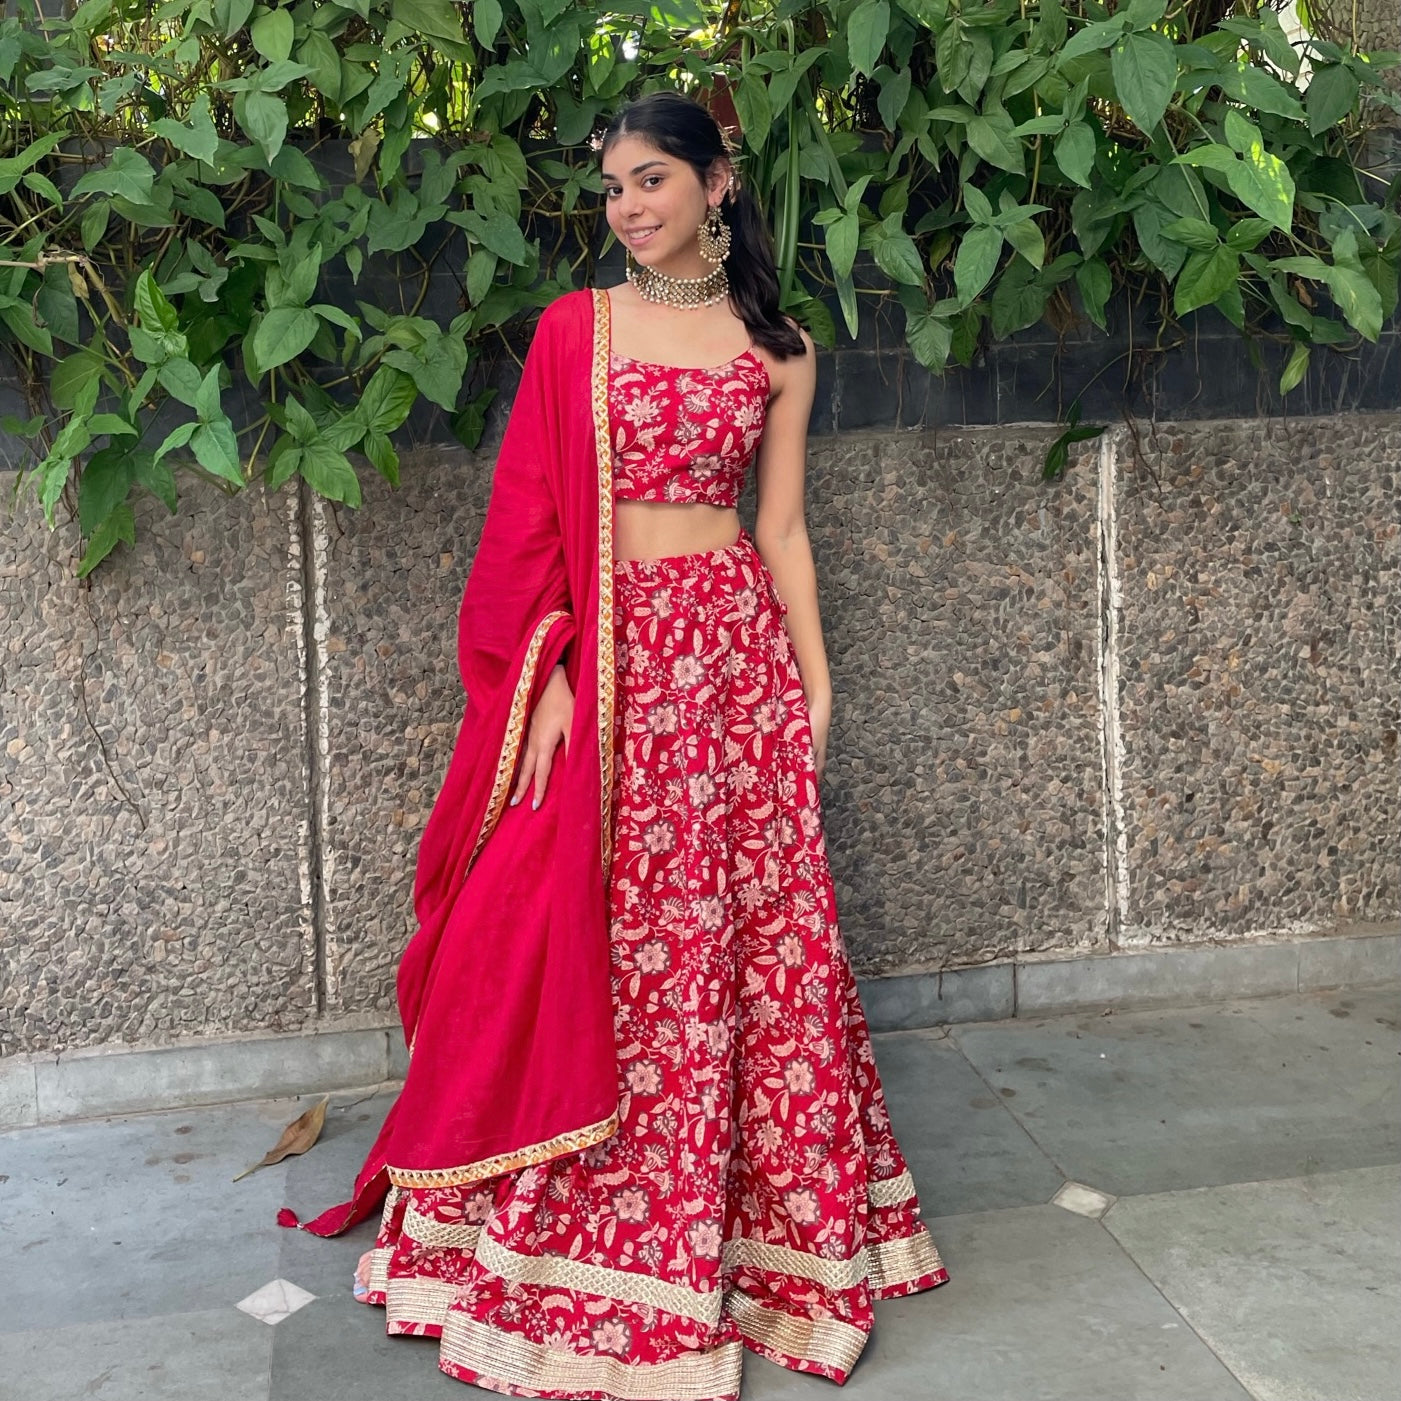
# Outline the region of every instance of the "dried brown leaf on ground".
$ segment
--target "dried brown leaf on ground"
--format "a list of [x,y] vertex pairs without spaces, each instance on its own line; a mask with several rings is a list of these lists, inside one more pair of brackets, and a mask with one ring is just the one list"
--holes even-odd
[[284,1130],[277,1144],[260,1160],[235,1177],[234,1182],[241,1180],[260,1168],[277,1164],[287,1157],[304,1153],[317,1142],[324,1125],[329,1095],[288,1125]]

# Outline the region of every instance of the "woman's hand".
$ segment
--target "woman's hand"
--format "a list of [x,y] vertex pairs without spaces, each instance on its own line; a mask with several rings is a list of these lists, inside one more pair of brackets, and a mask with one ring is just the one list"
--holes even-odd
[[563,664],[554,667],[531,717],[526,750],[515,791],[510,801],[512,806],[518,805],[534,784],[533,810],[537,810],[543,802],[557,747],[563,741],[567,757],[574,704],[574,696],[568,684]]
[[832,707],[831,695],[809,700],[808,706],[810,725],[812,735],[816,778],[820,781],[825,767],[827,743],[830,730]]

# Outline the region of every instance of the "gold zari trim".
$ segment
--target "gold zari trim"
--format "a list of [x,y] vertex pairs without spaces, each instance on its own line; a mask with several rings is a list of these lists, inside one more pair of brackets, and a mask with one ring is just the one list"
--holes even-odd
[[850,1373],[870,1336],[855,1326],[836,1319],[802,1319],[763,1305],[739,1290],[732,1290],[727,1298],[726,1310],[744,1337],[781,1355]]
[[601,833],[602,867],[605,887],[611,870],[614,721],[616,694],[614,616],[613,463],[608,407],[608,377],[611,342],[611,304],[606,290],[593,289],[594,332],[591,374],[591,396],[598,470],[599,534],[598,546],[599,594],[597,625],[597,663],[598,717],[601,778]]
[[943,1263],[927,1230],[922,1225],[913,1235],[868,1246],[871,1289],[878,1294],[886,1289],[911,1283],[927,1275],[944,1270]]
[[389,1248],[375,1248],[371,1253],[368,1287],[370,1293],[383,1295],[386,1291],[388,1281],[387,1270],[394,1251]]
[[723,1304],[722,1291],[718,1289],[702,1293],[685,1284],[669,1283],[647,1274],[621,1270],[559,1256],[528,1256],[513,1251],[487,1234],[478,1244],[476,1257],[488,1270],[509,1281],[583,1292],[623,1302],[648,1305],[713,1328],[719,1323]]
[[725,1242],[724,1257],[726,1265],[732,1267],[749,1267],[813,1281],[835,1290],[847,1290],[855,1287],[867,1278],[868,1270],[865,1250],[858,1251],[856,1255],[844,1258],[821,1257],[786,1246],[742,1237]]
[[529,699],[539,658],[549,631],[558,621],[568,616],[567,611],[557,610],[546,615],[537,626],[531,638],[513,694],[508,717],[506,732],[483,822],[463,875],[464,880],[474,865],[487,840],[499,821],[505,806],[526,726]]
[[422,1214],[411,1205],[406,1208],[402,1228],[404,1234],[415,1243],[431,1248],[445,1248],[474,1253],[483,1227],[479,1224],[446,1223]]
[[727,1343],[711,1351],[653,1364],[633,1363],[603,1355],[583,1356],[528,1341],[453,1312],[448,1317],[442,1337],[441,1357],[451,1364],[472,1371],[494,1389],[505,1390],[507,1385],[532,1391],[605,1392],[628,1401],[645,1401],[664,1396],[670,1401],[712,1401],[716,1397],[739,1396],[743,1347],[739,1342]]
[[409,1326],[443,1328],[450,1306],[457,1294],[457,1285],[447,1281],[421,1277],[390,1280],[386,1295],[386,1323],[390,1331]]
[[907,1169],[895,1178],[873,1181],[868,1184],[868,1200],[870,1205],[876,1207],[885,1207],[902,1203],[915,1195],[915,1185],[911,1174]]
[[467,1185],[506,1172],[534,1165],[568,1153],[583,1150],[612,1136],[619,1128],[616,1112],[597,1123],[524,1148],[456,1167],[434,1170],[417,1170],[386,1167],[390,1183],[400,1187],[421,1188]]

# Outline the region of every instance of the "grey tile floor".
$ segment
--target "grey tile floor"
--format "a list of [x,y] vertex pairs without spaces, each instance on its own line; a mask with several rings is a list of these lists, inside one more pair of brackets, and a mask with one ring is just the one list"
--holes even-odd
[[[876,1331],[844,1394],[876,1401],[1391,1401],[1401,1397],[1401,1112],[1397,990],[1365,989],[1176,1009],[988,1023],[878,1037],[877,1052],[894,1120],[952,1282],[936,1291],[878,1305]],[[380,1314],[353,1303],[346,1285],[371,1226],[332,1242],[275,1227],[278,1206],[316,1209],[342,1197],[388,1098],[335,1099],[322,1140],[310,1153],[233,1185],[229,1179],[272,1144],[299,1104],[277,1100],[0,1133],[0,1265],[6,1285],[0,1319],[0,1397],[5,1401],[415,1401],[475,1394],[437,1372],[432,1341],[384,1337]],[[823,1397],[832,1384],[746,1357],[744,1401]],[[235,1307],[272,1280],[286,1280],[313,1298],[273,1325]],[[1103,1194],[1098,1214],[1082,1215],[1053,1201],[1069,1181]]]

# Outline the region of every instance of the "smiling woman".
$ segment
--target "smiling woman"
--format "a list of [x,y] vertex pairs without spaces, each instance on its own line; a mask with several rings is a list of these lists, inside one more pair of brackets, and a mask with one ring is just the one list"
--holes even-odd
[[[400,1006],[412,1053],[405,1085],[348,1203],[307,1226],[330,1235],[384,1205],[376,1247],[362,1259],[356,1296],[387,1308],[389,1332],[439,1336],[442,1370],[490,1389],[529,1396],[738,1401],[743,1349],[844,1382],[872,1332],[874,1300],[922,1291],[947,1280],[886,1110],[868,1028],[837,919],[818,796],[832,702],[804,512],[805,440],[815,381],[813,342],[781,313],[769,237],[710,113],[686,97],[662,91],[622,110],[601,144],[607,223],[629,251],[625,285],[565,295],[542,316],[497,464],[492,503],[463,604],[461,646],[469,707],[452,768],[425,835],[416,888],[420,927],[399,973]],[[759,493],[754,537],[741,530],[735,505],[752,466]]]

